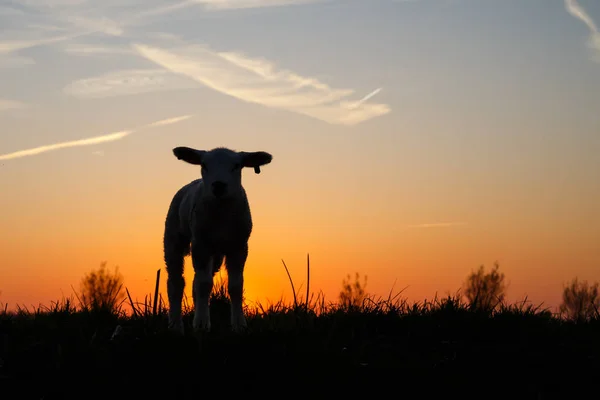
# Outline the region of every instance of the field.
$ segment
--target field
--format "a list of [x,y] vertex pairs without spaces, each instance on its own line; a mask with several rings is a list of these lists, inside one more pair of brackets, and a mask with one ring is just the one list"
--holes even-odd
[[211,301],[213,331],[200,337],[191,333],[191,315],[187,306],[185,337],[177,337],[167,331],[166,313],[160,302],[155,310],[151,300],[136,306],[136,315],[104,310],[81,311],[72,299],[64,299],[45,308],[14,313],[0,312],[0,399],[131,398],[199,398],[234,395],[281,398],[338,396],[345,397],[381,396],[414,399],[430,398],[525,399],[569,398],[595,398],[583,394],[589,390],[597,395],[600,372],[600,324],[598,320],[577,323],[561,320],[548,311],[527,303],[504,305],[492,313],[472,310],[456,296],[410,304],[398,296],[382,299],[368,298],[356,307],[327,303],[321,296],[306,303],[301,300],[288,305],[280,303],[249,310],[249,331],[236,336],[228,331],[228,301],[222,286],[216,290]]

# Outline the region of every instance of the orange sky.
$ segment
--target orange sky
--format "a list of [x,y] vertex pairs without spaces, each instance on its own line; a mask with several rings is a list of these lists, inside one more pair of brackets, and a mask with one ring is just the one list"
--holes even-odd
[[[221,2],[227,9],[209,8],[209,0],[166,9],[157,1],[135,2],[126,7],[54,0],[41,4],[13,2],[19,6],[0,6],[0,25],[8,27],[0,36],[0,300],[9,306],[46,304],[71,293],[83,275],[107,260],[109,268],[118,265],[134,298],[153,292],[156,269],[162,268],[162,229],[169,202],[178,188],[199,176],[199,169],[177,160],[170,150],[177,145],[208,149],[221,145],[244,151],[268,150],[275,158],[259,175],[247,170],[242,177],[251,202],[254,225],[245,277],[248,300],[292,298],[281,258],[285,260],[298,287],[305,287],[306,253],[311,253],[311,288],[335,302],[345,275],[357,272],[368,277],[367,292],[385,297],[393,286],[414,302],[456,291],[471,271],[498,261],[509,283],[508,301],[517,301],[527,295],[531,301],[557,307],[563,284],[575,277],[600,282],[600,132],[600,49],[597,26],[599,7],[591,2],[555,2],[542,9],[534,2],[420,2],[289,2],[276,8],[257,0],[250,9],[237,9],[234,1]],[[188,259],[186,277],[191,283],[192,273]],[[166,277],[163,272],[161,290],[164,296]]]
[[[600,254],[594,240],[599,235],[592,197],[583,197],[575,210],[567,199],[544,207],[540,195],[528,190],[531,201],[527,203],[515,192],[497,196],[480,195],[480,209],[461,205],[459,188],[421,189],[421,202],[392,183],[406,174],[394,168],[390,159],[361,166],[356,173],[341,177],[335,173],[354,170],[354,161],[340,158],[334,169],[322,160],[295,164],[293,153],[280,150],[259,176],[247,170],[243,179],[250,198],[255,226],[250,242],[250,253],[246,269],[246,292],[249,300],[278,300],[282,295],[291,300],[291,291],[281,259],[285,260],[298,288],[306,285],[306,252],[311,254],[311,288],[323,291],[328,299],[336,300],[344,276],[357,272],[368,277],[368,291],[380,295],[409,286],[404,294],[415,302],[458,289],[469,272],[484,262],[489,268],[497,259],[510,284],[508,294],[512,302],[527,294],[532,301],[556,306],[560,300],[562,283],[577,275],[582,279],[597,279],[597,267]],[[31,173],[11,174],[22,182],[18,192],[3,196],[3,217],[0,238],[3,244],[1,300],[9,305],[47,303],[71,292],[70,284],[77,288],[81,276],[107,259],[110,268],[118,265],[133,296],[140,298],[153,291],[156,269],[163,268],[161,242],[164,217],[170,199],[176,188],[197,176],[197,168],[176,160],[168,149],[161,154],[153,154],[151,163],[131,164],[127,172],[89,167],[74,169],[57,154],[42,155],[28,161]],[[421,221],[440,221],[445,213],[448,226],[419,226]],[[6,176],[23,167],[18,161],[4,166]],[[96,162],[126,164],[117,156],[111,160],[105,158]],[[190,283],[193,275],[188,259],[186,277]],[[297,183],[289,185],[287,175],[296,174]],[[161,290],[165,295],[165,273],[163,269]],[[253,146],[249,149],[270,149],[265,146]],[[33,179],[42,173],[45,179]],[[127,181],[116,186],[118,179]]]

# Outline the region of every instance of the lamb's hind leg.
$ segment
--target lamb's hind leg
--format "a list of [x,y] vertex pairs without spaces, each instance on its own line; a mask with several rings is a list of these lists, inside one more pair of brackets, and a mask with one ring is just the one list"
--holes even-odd
[[195,331],[210,331],[211,327],[209,304],[209,300],[213,285],[213,264],[211,255],[200,243],[192,243],[192,260],[194,269],[193,294],[194,305],[195,309],[193,323],[193,327]]
[[187,242],[180,237],[172,237],[166,236],[164,240],[164,254],[168,278],[167,279],[167,291],[169,303],[168,323],[170,329],[181,334],[185,333],[182,318],[182,299],[185,285],[185,281],[183,276],[184,264],[184,258],[189,250],[189,242]]
[[244,268],[248,253],[248,247],[246,245],[241,248],[231,252],[226,255],[226,265],[228,276],[228,290],[231,302],[231,326],[233,331],[238,332],[244,330],[247,325],[243,310],[243,286],[244,282],[243,275]]

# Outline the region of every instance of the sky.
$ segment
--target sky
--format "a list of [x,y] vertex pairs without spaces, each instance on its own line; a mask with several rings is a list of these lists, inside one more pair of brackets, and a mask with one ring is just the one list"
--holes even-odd
[[[162,269],[161,293],[167,298],[161,239],[168,206],[177,189],[200,176],[199,168],[175,159],[171,148],[185,146],[208,150],[221,145],[240,151],[268,151],[274,160],[257,175],[247,169],[242,178],[251,203],[254,225],[245,272],[246,299],[251,303],[292,299],[283,259],[299,289],[306,288],[306,253],[310,253],[311,289],[335,302],[346,274],[368,276],[366,292],[383,297],[399,290],[410,302],[456,293],[472,270],[498,262],[508,284],[507,299],[511,302],[526,299],[553,309],[560,304],[563,285],[574,278],[600,282],[600,111],[600,2],[593,0],[65,0],[5,0],[0,3],[0,273],[0,301],[10,307],[46,304],[72,294],[83,276],[106,260],[108,268],[118,267],[134,299],[153,293],[156,270]],[[192,267],[186,260],[187,296],[191,294]]]

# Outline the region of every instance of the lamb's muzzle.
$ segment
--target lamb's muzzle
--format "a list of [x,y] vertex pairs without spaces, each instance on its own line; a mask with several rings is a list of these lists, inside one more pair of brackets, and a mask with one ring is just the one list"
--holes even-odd
[[193,325],[195,330],[210,330],[209,298],[213,285],[213,277],[220,267],[224,259],[228,275],[228,290],[231,302],[231,324],[234,331],[246,328],[246,322],[242,305],[243,291],[243,272],[248,253],[248,242],[252,229],[252,219],[246,193],[241,182],[241,172],[243,167],[253,167],[256,173],[260,173],[260,166],[270,163],[272,159],[271,154],[261,151],[255,152],[238,152],[225,148],[216,148],[210,151],[198,150],[187,147],[177,147],[172,150],[177,158],[191,164],[201,166],[201,179],[197,179],[180,188],[173,197],[166,217],[164,235],[164,255],[168,277],[167,282],[167,290],[169,302],[169,327],[183,334],[183,328],[181,304],[185,284],[183,276],[184,257],[191,253],[194,275],[192,293],[195,307]]

